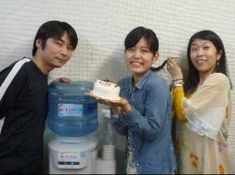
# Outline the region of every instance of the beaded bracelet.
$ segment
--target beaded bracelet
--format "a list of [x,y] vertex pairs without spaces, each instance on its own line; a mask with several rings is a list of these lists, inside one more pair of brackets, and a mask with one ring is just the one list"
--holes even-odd
[[178,79],[180,80],[174,80],[173,83],[174,88],[175,87],[179,87],[183,86],[184,83],[182,79]]
[[180,79],[173,79],[173,81],[177,81],[182,80],[183,82],[183,78],[178,78]]

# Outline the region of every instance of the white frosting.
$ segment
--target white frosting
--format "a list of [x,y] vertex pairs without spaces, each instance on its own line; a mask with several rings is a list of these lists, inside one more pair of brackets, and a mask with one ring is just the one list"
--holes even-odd
[[100,80],[96,80],[95,84],[94,82],[93,95],[106,99],[115,100],[119,100],[120,98],[119,94],[120,92],[120,87],[115,84],[111,82]]

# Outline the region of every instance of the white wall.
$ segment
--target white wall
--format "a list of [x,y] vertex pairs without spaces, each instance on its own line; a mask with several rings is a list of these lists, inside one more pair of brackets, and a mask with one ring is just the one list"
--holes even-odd
[[[183,62],[186,54],[186,48],[188,40],[194,32],[204,29],[210,29],[219,34],[224,42],[228,60],[232,81],[235,83],[235,61],[233,58],[235,54],[235,4],[233,0],[177,0],[112,0],[39,0],[35,1],[31,0],[0,0],[0,70],[13,61],[23,56],[31,56],[33,38],[39,26],[46,21],[53,19],[67,21],[76,29],[79,37],[79,43],[72,59],[61,69],[52,71],[50,80],[60,75],[68,76],[75,80],[86,80],[93,81],[97,78],[109,78],[116,81],[128,74],[123,61],[123,44],[126,34],[135,27],[139,26],[143,26],[151,28],[157,33],[160,43],[160,59],[158,65],[168,56],[173,56],[182,58]],[[233,119],[231,129],[230,146],[235,158],[235,119]],[[233,108],[235,109],[234,91],[233,89]],[[235,113],[233,109],[233,118]]]

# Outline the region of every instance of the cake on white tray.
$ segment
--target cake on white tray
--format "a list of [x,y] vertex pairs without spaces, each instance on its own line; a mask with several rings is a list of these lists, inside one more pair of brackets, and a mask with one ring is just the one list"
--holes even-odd
[[101,98],[112,100],[120,100],[120,96],[119,95],[120,91],[120,87],[113,83],[109,81],[97,80],[96,81],[94,84],[93,90],[92,93],[93,95]]

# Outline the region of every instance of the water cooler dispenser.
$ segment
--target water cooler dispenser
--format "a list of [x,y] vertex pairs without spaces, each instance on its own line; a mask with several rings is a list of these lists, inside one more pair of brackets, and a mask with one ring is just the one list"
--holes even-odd
[[86,95],[85,93],[93,88],[93,83],[85,81],[77,81],[68,83],[53,82],[49,85],[48,90],[49,107],[48,116],[48,128],[55,134],[53,139],[48,142],[49,154],[49,174],[97,174],[97,139],[89,135],[96,130],[98,126],[97,102],[91,97]]

